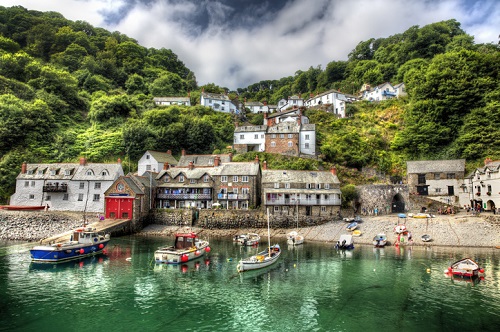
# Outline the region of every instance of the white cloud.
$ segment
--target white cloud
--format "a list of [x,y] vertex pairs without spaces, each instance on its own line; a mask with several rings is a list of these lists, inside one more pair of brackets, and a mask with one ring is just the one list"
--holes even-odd
[[[413,25],[423,26],[430,23],[455,18],[466,32],[474,36],[477,43],[497,42],[500,31],[500,2],[493,0],[478,0],[474,2],[458,0],[424,1],[358,0],[290,0],[279,13],[262,15],[262,10],[253,5],[252,9],[241,18],[242,23],[254,24],[246,28],[228,25],[227,19],[235,10],[215,1],[205,0],[196,4],[184,1],[159,1],[145,5],[137,5],[115,26],[106,26],[103,13],[117,12],[125,7],[128,1],[98,0],[80,1],[70,0],[36,1],[24,0],[4,0],[3,6],[21,5],[29,9],[61,12],[67,19],[87,21],[93,25],[120,32],[139,41],[142,46],[171,49],[196,75],[200,85],[212,82],[233,89],[268,79],[277,79],[292,75],[298,70],[303,70],[320,65],[324,68],[329,61],[347,59],[348,53],[361,41],[371,38],[381,38],[403,32]],[[193,21],[203,7],[209,15],[206,25],[200,26]]]

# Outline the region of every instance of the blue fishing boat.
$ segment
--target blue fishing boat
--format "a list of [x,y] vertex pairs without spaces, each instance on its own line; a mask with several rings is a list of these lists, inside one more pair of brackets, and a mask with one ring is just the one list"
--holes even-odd
[[358,225],[358,223],[357,222],[354,222],[350,223],[349,226],[348,224],[346,228],[348,231],[352,231],[356,229]]
[[64,262],[91,256],[102,253],[106,246],[110,240],[110,235],[103,232],[97,232],[94,228],[86,227],[75,229],[69,241],[37,246],[30,250],[31,257],[33,262],[38,262],[53,263]]

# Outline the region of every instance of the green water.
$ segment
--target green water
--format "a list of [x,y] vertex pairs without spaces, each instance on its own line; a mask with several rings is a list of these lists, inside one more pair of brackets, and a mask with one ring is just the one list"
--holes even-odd
[[[210,239],[212,250],[206,258],[181,266],[154,265],[154,250],[161,245],[170,243],[173,239],[151,238],[133,236],[111,239],[107,255],[61,265],[32,265],[27,250],[30,245],[4,244],[0,251],[0,331],[361,331],[369,328],[378,331],[498,331],[500,326],[500,249],[444,248],[394,248],[375,249],[370,246],[358,246],[351,252],[338,252],[329,244],[307,244],[294,249],[281,242],[283,253],[277,265],[262,271],[235,273],[238,259],[263,248],[242,248],[222,239]],[[442,273],[450,262],[464,257],[475,258],[486,270],[486,278],[478,282],[451,279]]]

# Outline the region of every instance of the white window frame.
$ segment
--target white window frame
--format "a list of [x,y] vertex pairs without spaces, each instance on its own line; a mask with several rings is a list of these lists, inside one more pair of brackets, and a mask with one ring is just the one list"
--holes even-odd
[[228,180],[227,176],[223,175],[222,177],[221,175],[221,182],[227,183],[228,181]]
[[242,182],[249,182],[249,177],[247,176],[242,176]]

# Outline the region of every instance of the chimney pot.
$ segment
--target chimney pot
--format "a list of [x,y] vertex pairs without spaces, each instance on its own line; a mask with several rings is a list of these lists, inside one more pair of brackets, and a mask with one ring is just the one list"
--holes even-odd
[[80,160],[79,164],[82,166],[84,166],[88,163],[87,162],[85,157],[81,157]]
[[27,172],[27,163],[25,162],[23,162],[22,165],[21,173],[24,174],[28,173]]
[[263,169],[266,170],[267,170],[267,161],[264,161],[263,164]]
[[488,159],[487,157],[484,161],[484,164],[485,166],[492,162],[492,159],[488,157]]
[[186,154],[186,153],[185,149],[182,149],[181,154],[183,156],[187,155]]
[[171,150],[167,150],[167,154],[169,155],[173,155],[172,154]]
[[335,166],[332,166],[330,170],[332,175],[336,176],[337,175],[337,171]]
[[121,158],[118,158],[117,163],[120,164],[121,164],[122,160],[121,162]]
[[194,167],[194,163],[191,161],[190,160],[188,167],[191,171]]

